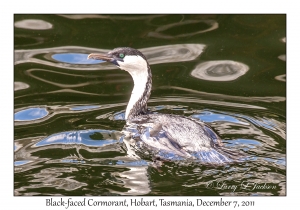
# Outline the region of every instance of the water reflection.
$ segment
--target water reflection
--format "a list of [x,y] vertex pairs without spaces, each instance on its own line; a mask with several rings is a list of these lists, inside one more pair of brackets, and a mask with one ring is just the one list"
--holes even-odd
[[35,19],[27,19],[23,20],[15,22],[14,26],[18,28],[28,29],[33,30],[47,30],[53,28],[53,26],[52,24],[47,22],[43,20]]
[[[15,195],[17,195],[21,194],[23,190],[30,189],[37,189],[46,187],[49,188],[62,189],[67,191],[71,191],[87,186],[87,184],[79,181],[74,180],[74,174],[79,171],[78,170],[77,168],[73,167],[54,167],[50,168],[42,169],[40,171],[33,175],[31,182],[31,184],[27,186],[25,186],[19,189],[15,189]],[[39,195],[39,193],[24,193],[24,195]],[[55,193],[50,193],[47,195],[58,195]],[[67,177],[60,177],[63,175],[67,175]]]
[[96,109],[102,106],[96,105],[92,105],[90,106],[76,106],[69,109],[71,110],[78,111],[87,110],[91,110]]
[[282,74],[284,75],[279,75],[275,77],[275,79],[283,82],[286,82],[286,74]]
[[[123,195],[139,195],[148,194],[150,190],[148,175],[148,163],[144,160],[137,160],[124,154],[122,147],[122,142],[121,133],[115,131],[95,129],[96,130],[88,130],[70,131],[53,134],[45,138],[37,139],[39,138],[32,139],[30,138],[17,141],[18,148],[15,152],[15,172],[24,172],[39,167],[41,162],[53,165],[51,168],[42,169],[33,174],[31,181],[39,184],[32,184],[15,189],[15,195],[24,194],[25,189],[39,189],[44,187],[48,187],[70,191],[87,186],[89,182],[86,178],[80,181],[75,177],[82,176],[82,174],[77,167],[73,167],[72,164],[88,166],[98,167],[102,167],[102,173],[105,173],[105,169],[111,169],[110,177],[106,177],[101,183],[103,191],[103,185],[106,185],[105,189],[114,194]],[[68,167],[56,167],[52,164],[63,164],[71,165]],[[121,190],[117,190],[116,187],[109,188],[112,184],[121,188]],[[89,171],[85,176],[90,177],[93,172]],[[103,179],[101,175],[96,177]],[[53,149],[51,153],[46,152]],[[77,149],[74,152],[73,148]]]
[[39,119],[43,118],[49,114],[49,113],[46,108],[30,108],[28,109],[27,109],[20,111],[16,113],[15,112],[14,119],[16,121],[30,121]]
[[114,131],[98,130],[80,130],[78,131],[70,131],[54,134],[44,139],[35,144],[36,147],[45,146],[53,144],[73,144],[89,146],[93,146],[99,147],[119,142],[119,140],[111,139],[111,137],[115,136]]
[[24,107],[20,109],[22,110],[17,109],[15,114],[14,117],[15,122],[15,126],[30,124],[36,123],[40,123],[49,119],[54,116],[58,114],[69,114],[77,112],[86,112],[95,110],[100,109],[106,109],[112,107],[124,105],[123,102],[122,104],[110,105],[111,104],[101,106],[99,105],[64,105],[66,106],[59,105],[55,106],[55,105],[51,106],[37,107]]
[[153,19],[153,18],[165,16],[166,15],[125,15],[105,15],[91,14],[87,14],[67,15],[69,14],[65,15],[66,14],[62,15],[58,15],[69,19],[76,19],[74,20],[81,19],[85,19],[89,18],[96,19],[103,19],[120,20],[136,20]]
[[262,144],[258,141],[250,139],[234,139],[236,140],[232,140],[225,146],[234,147],[236,145],[242,146],[246,146],[250,148],[255,148],[257,146],[261,146]]
[[19,161],[15,161],[14,164],[16,166],[20,166],[28,163],[32,161],[29,160],[23,160]]
[[[18,147],[15,153],[15,164],[21,163],[26,164],[26,167],[16,168],[17,171],[26,171],[38,166],[37,164],[41,162],[54,163],[84,163],[87,161],[91,162],[88,158],[84,158],[86,152],[98,154],[109,151],[122,155],[123,151],[118,143],[121,143],[120,139],[122,134],[119,132],[107,130],[96,129],[92,130],[84,130],[60,132],[46,137],[27,138],[18,140]],[[100,158],[94,158],[93,162],[107,162]],[[111,155],[107,155],[106,158],[112,158],[113,160],[115,154]],[[54,152],[49,154],[49,150]]]
[[[74,64],[68,63],[68,59],[67,61],[62,63],[52,58],[53,55],[58,54],[67,54],[71,53],[78,54],[89,54],[90,52],[94,52],[94,51],[103,53],[106,51],[101,51],[94,48],[81,47],[73,46],[67,46],[63,47],[45,48],[40,49],[24,50],[16,50],[14,51],[15,55],[15,65],[23,63],[36,63],[54,67],[70,69],[81,70],[95,70],[99,69],[95,67],[87,64],[86,65],[82,64]],[[42,60],[41,58],[37,58],[38,55],[42,55],[46,59]]]
[[[264,146],[265,148],[269,146],[275,147],[277,143],[276,140],[277,138],[271,135],[265,135],[263,131],[269,131],[282,139],[286,139],[286,124],[275,119],[276,118],[261,117],[257,116],[255,117],[251,117],[246,115],[234,113],[209,111],[205,111],[198,114],[191,115],[193,117],[202,120],[207,123],[212,123],[213,126],[217,131],[219,135],[231,135],[240,136],[244,138],[234,139],[228,140],[227,142],[229,146],[231,145],[237,148],[247,151],[251,148],[251,151],[259,154],[263,152],[261,147]],[[265,144],[258,143],[254,144],[260,147],[256,148],[249,146],[249,140],[253,142],[262,142]],[[285,159],[285,154],[277,154],[273,156],[277,159]],[[272,156],[272,152],[269,152],[269,157]],[[243,142],[243,144],[238,144],[235,142]],[[245,139],[247,135],[247,141],[242,140],[240,139]]]
[[73,64],[92,64],[101,63],[105,61],[91,59],[87,59],[88,54],[72,53],[59,53],[61,54],[56,54],[52,55],[52,58],[60,62],[68,63]]
[[286,138],[286,126],[285,122],[282,122],[273,118],[268,118],[267,116],[263,117],[250,117],[245,115],[239,114],[232,114],[235,116],[240,117],[247,120],[249,122],[251,122],[251,124],[259,127],[269,131],[279,136],[283,139],[285,140]]
[[[217,113],[209,111],[210,112],[202,112],[201,114],[193,115],[193,117],[204,120],[205,122],[209,122],[213,119],[213,122],[223,122],[218,127],[223,133],[225,129],[227,133],[246,134],[246,133],[250,134],[252,133],[257,135],[255,136],[263,136],[259,139],[263,141],[266,140],[268,144],[274,146],[276,143],[274,139],[270,138],[263,134],[262,130],[264,129],[269,131],[279,136],[283,139],[286,139],[286,124],[278,120],[273,116],[273,119],[266,116],[262,117],[256,116],[252,117],[245,115],[236,113],[222,112]],[[233,124],[232,123],[236,124],[240,124],[246,130],[240,129],[232,129],[227,131],[229,125]],[[263,128],[258,130],[256,127]]]
[[282,55],[278,56],[279,59],[283,61],[286,61],[286,55]]
[[[254,97],[256,96],[249,97],[237,96],[222,94],[215,93],[211,93],[200,91],[195,90],[187,88],[172,86],[161,86],[160,89],[172,89],[184,91],[197,94],[202,97],[209,99],[222,100],[220,103],[223,102],[224,99],[236,101],[247,102],[265,102],[269,103],[274,102],[282,102],[286,100],[286,98],[284,97],[278,96],[274,96]],[[261,109],[265,109],[264,107],[252,106],[248,104],[244,104],[246,108],[247,107],[251,107]],[[228,105],[232,106],[232,103],[228,102]],[[170,97],[170,100],[172,100],[172,97]],[[239,107],[238,103],[237,106],[238,107]],[[206,102],[209,103],[209,102],[210,101]],[[222,103],[225,104],[227,103]]]
[[124,192],[111,189],[108,190],[112,193],[116,193],[120,195],[143,195],[147,194],[151,192],[150,185],[148,177],[148,171],[147,173],[148,166],[127,166],[126,168],[130,169],[129,170],[119,173],[113,173],[113,174],[116,178],[122,182],[125,188],[129,189],[128,191],[124,191]]
[[[87,55],[84,59],[83,56],[92,53],[105,53],[111,50],[74,46],[63,46],[65,47],[45,48],[41,49],[23,50],[15,50],[15,65],[28,62],[41,64],[49,66],[68,69],[75,70],[100,70],[113,69],[118,68],[113,65],[90,65],[91,61],[87,59]],[[174,62],[190,61],[196,59],[203,51],[206,45],[200,44],[177,44],[173,45],[167,45],[147,48],[139,49],[147,58],[149,64],[167,63]],[[36,57],[42,54],[45,60]]]
[[[243,25],[234,25],[233,17],[182,15],[161,17],[166,15],[92,15],[78,14],[53,16],[49,19],[53,24],[49,31],[36,31],[47,30],[47,24],[33,27],[15,22],[15,73],[15,106],[14,175],[14,195],[95,195],[205,195],[286,195],[286,151],[285,94],[266,87],[265,93],[254,96],[261,86],[278,85],[278,89],[282,89],[286,80],[284,69],[278,68],[273,71],[273,78],[263,77],[272,67],[274,56],[252,56],[255,52],[274,51],[274,44],[278,52],[275,57],[279,63],[278,55],[284,54],[285,30],[278,28],[283,21],[268,22],[273,29],[266,32],[265,21],[251,23],[244,21],[248,17],[243,17]],[[131,78],[125,78],[123,72],[86,72],[86,70],[103,70],[116,68],[110,65],[91,63],[96,60],[86,60],[86,55],[92,52],[104,53],[112,49],[102,49],[83,47],[89,44],[85,39],[87,22],[99,22],[106,29],[109,22],[126,27],[112,30],[112,37],[107,48],[113,47],[122,31],[127,31],[126,23],[136,19],[137,29],[126,35],[124,42],[144,46],[159,46],[141,49],[151,64],[182,62],[176,64],[177,68],[172,67],[165,69],[165,65],[156,66],[154,77],[158,77],[154,85],[153,96],[149,102],[149,108],[155,112],[176,114],[198,118],[210,125],[221,137],[226,147],[243,151],[252,158],[242,164],[234,164],[220,168],[216,167],[210,168],[197,164],[184,165],[176,162],[165,162],[159,168],[155,168],[151,158],[136,159],[128,154],[119,132],[125,124],[124,109],[128,101],[125,92],[130,92]],[[188,75],[199,62],[206,46],[198,43],[209,43],[210,49],[205,57],[211,60],[238,54],[244,64],[254,64],[260,74],[254,78],[258,87],[251,87],[251,83],[244,84],[243,90],[234,87],[239,77],[227,83],[228,91],[221,90],[225,83],[215,83],[213,93],[200,91],[195,85],[200,81]],[[241,190],[234,192],[216,189],[207,189],[207,185],[210,180],[239,184],[243,181],[259,183],[267,182],[276,185],[276,189],[271,191],[251,191]],[[211,66],[206,72],[204,78],[219,78],[222,82],[239,71],[237,65],[219,64],[219,68]],[[193,17],[216,19],[223,27],[215,28],[218,22],[185,21]],[[75,46],[62,46],[63,38],[71,35],[79,38],[71,40]],[[217,48],[223,44],[232,50],[220,53]],[[240,49],[250,44],[247,51],[239,55]],[[101,38],[108,34],[100,30]],[[72,27],[63,27],[75,23]],[[215,30],[210,33],[204,30]],[[223,94],[229,91],[232,95]],[[136,38],[142,39],[135,43]],[[221,41],[215,37],[222,37]]]
[[[37,37],[25,35],[20,35],[16,34],[14,35],[15,41],[14,47],[16,48],[20,47],[24,48],[25,47],[38,45],[44,43],[45,39],[46,38],[35,36]],[[18,44],[18,39],[21,40],[23,40],[21,44]],[[15,56],[14,59],[16,59]],[[25,42],[23,41],[26,40]],[[25,44],[26,43],[28,44]],[[16,54],[15,55],[16,57]]]
[[[203,33],[214,30],[218,28],[218,22],[214,20],[186,20],[182,21],[165,25],[158,27],[154,32],[150,32],[149,31],[148,36],[157,38],[170,39],[178,38],[183,37],[189,37],[194,35]],[[184,33],[183,34],[184,30],[180,30],[180,27],[191,24],[201,24],[199,23],[208,25],[207,26],[207,28],[202,30],[200,30],[193,32],[188,33]],[[181,34],[175,35],[173,35],[164,33],[162,32],[172,28],[174,28],[178,27],[177,31],[181,31]],[[195,30],[196,29],[200,27],[195,26]]]
[[[40,123],[49,119],[58,114],[71,114],[77,112],[86,112],[96,110],[103,110],[112,108],[117,107],[124,107],[127,103],[116,103],[114,104],[92,105],[84,105],[78,106],[74,105],[70,105],[46,106],[44,108],[34,107],[23,108],[20,111],[16,110],[15,119],[15,126],[36,123]],[[178,96],[180,97],[170,97],[156,98],[154,97],[149,100],[149,104],[153,103],[172,102],[180,102],[183,100],[189,103],[204,104],[208,104],[221,106],[232,107],[238,107],[248,109],[266,109],[263,107],[239,103],[227,102],[223,101],[203,100],[198,98],[188,97]],[[98,116],[95,118],[97,119],[124,120],[124,110],[116,113],[109,112]],[[264,99],[263,97],[260,99],[255,97],[251,100],[250,96],[247,101],[258,101],[273,102],[279,100],[268,98]],[[160,109],[185,110],[180,107],[166,105],[162,107],[160,105]],[[226,98],[226,94],[222,96]],[[241,97],[240,101],[244,100]],[[154,109],[151,111],[158,111]]]
[[[182,102],[183,99],[186,103],[204,104],[231,107],[241,108],[246,109],[252,109],[265,110],[266,108],[262,106],[250,105],[250,104],[234,102],[234,101],[247,102],[264,102],[268,103],[275,102],[281,102],[285,101],[285,97],[249,97],[235,96],[197,91],[185,88],[170,86],[161,86],[160,88],[164,89],[168,89],[185,91],[195,93],[202,97],[185,97],[181,95],[169,97],[152,97],[149,101],[149,106],[154,103],[155,104],[161,104],[165,102]],[[58,105],[39,107],[23,107],[20,109],[16,109],[15,120],[15,126],[36,123],[40,123],[49,119],[58,114],[69,114],[81,112],[88,112],[98,110],[108,110],[112,108],[118,107],[122,107],[122,109],[126,106],[126,102],[121,103],[107,104],[97,105],[99,104],[84,104]],[[124,110],[120,110],[116,113],[108,112],[97,116],[96,119],[124,120]],[[162,105],[151,108],[153,112],[164,109],[177,110],[186,111],[186,107],[181,106]],[[47,92],[50,93],[56,93],[66,91],[66,89],[61,89],[63,90]],[[74,91],[73,93],[82,94],[84,93],[79,91]],[[106,95],[104,94],[98,94],[86,93],[92,95]],[[232,102],[228,102],[223,100],[231,100]],[[21,96],[16,98],[23,97]]]
[[[69,131],[56,133],[46,137],[22,139],[16,141],[15,148],[15,172],[19,173],[37,168],[46,163],[51,164],[51,168],[42,168],[33,173],[31,180],[34,180],[35,184],[22,185],[22,188],[15,187],[15,195],[25,195],[29,189],[38,194],[39,190],[44,187],[49,187],[62,190],[67,191],[73,191],[76,189],[86,189],[88,193],[90,189],[90,183],[89,179],[78,178],[78,176],[89,177],[98,177],[93,179],[99,180],[95,187],[100,190],[91,195],[104,194],[105,190],[115,195],[142,195],[153,193],[153,182],[156,178],[152,176],[150,171],[154,168],[147,160],[141,159],[137,155],[133,156],[129,152],[135,153],[135,149],[133,148],[126,152],[125,148],[126,140],[122,138],[123,134],[121,132],[99,129],[87,130]],[[285,133],[284,129],[285,125],[275,120],[275,115],[272,119],[265,117],[250,117],[250,116],[226,112],[218,112],[211,110],[205,110],[200,112],[196,110],[191,110],[196,112],[191,116],[210,124],[216,130],[218,134],[225,137],[224,142],[226,147],[242,150],[251,156],[245,164],[256,164],[285,169],[285,155],[280,153],[275,148],[277,144],[276,137],[264,132],[263,128],[283,137]],[[162,175],[178,173],[182,176],[191,176],[186,178],[183,185],[187,187],[200,186],[207,186],[207,182],[202,180],[206,177],[210,178],[213,174],[209,174],[210,169],[201,170],[197,180],[194,178],[197,174],[196,169],[199,165],[187,167],[192,168],[193,172],[182,174],[186,167],[180,168],[179,166],[168,168],[170,163],[164,163],[159,170],[162,170]],[[235,165],[225,169],[213,169],[214,180],[229,180],[242,178],[246,180],[250,177],[258,177],[258,173],[253,173],[251,168],[244,170],[242,166]],[[187,112],[190,108],[171,105],[160,105],[152,108],[160,110],[166,109],[181,112]],[[99,170],[102,174],[93,175],[89,167]],[[84,106],[72,106],[75,110],[85,108]],[[86,168],[86,173],[79,172],[82,168]],[[64,165],[60,166],[52,164],[63,164],[69,164],[68,167]],[[75,168],[74,173],[66,168]],[[119,112],[114,115],[124,114]],[[232,134],[236,138],[231,138]],[[269,181],[275,177],[271,177]],[[111,113],[109,109],[107,112]]]
[[62,72],[55,71],[43,69],[28,69],[27,71],[26,69],[26,74],[27,74],[33,78],[34,78],[41,81],[58,87],[63,88],[73,88],[85,86],[92,84],[95,84],[95,82],[85,82],[73,84],[67,84],[65,83],[67,82],[61,83],[50,81],[47,79],[45,79],[35,75],[34,72],[52,73],[60,76],[64,76],[81,77],[85,77],[85,75],[75,74],[70,74]]
[[212,123],[210,122],[221,121],[225,121],[233,123],[249,125],[249,124],[239,120],[236,118],[228,115],[222,114],[213,113],[208,111],[205,111],[197,115],[193,115],[192,117],[200,119],[202,121]]
[[199,79],[214,81],[231,81],[236,79],[243,75],[249,70],[248,66],[242,63],[234,61],[226,60],[222,60],[220,61],[209,61],[201,63],[195,67],[195,68],[191,73],[192,76]]
[[15,81],[14,84],[14,91],[16,91],[29,88],[29,85],[25,83],[21,82],[19,82]]

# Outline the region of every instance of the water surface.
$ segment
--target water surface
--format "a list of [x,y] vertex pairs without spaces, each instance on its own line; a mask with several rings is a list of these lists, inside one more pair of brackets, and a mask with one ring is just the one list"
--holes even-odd
[[[195,195],[286,195],[286,15],[15,15],[14,26],[14,195]],[[151,66],[153,77],[153,90],[148,105],[151,110],[160,113],[170,113],[199,119],[210,125],[219,135],[227,148],[244,152],[248,158],[243,162],[219,166],[210,166],[192,162],[173,161],[164,163],[159,167],[153,163],[151,157],[135,158],[129,155],[124,144],[122,130],[125,124],[124,113],[133,85],[130,75],[110,64],[85,59],[89,53],[103,53],[120,46],[129,46],[141,50],[147,58]],[[238,186],[235,190],[227,186]]]

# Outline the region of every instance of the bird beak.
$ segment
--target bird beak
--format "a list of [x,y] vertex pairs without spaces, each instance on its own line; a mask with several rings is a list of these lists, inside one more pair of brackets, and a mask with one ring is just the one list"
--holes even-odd
[[88,55],[87,59],[101,60],[109,62],[113,62],[114,60],[113,56],[109,54],[104,54],[92,53]]

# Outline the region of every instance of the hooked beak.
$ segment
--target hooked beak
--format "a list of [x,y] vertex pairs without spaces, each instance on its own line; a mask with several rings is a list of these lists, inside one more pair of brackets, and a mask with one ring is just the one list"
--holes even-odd
[[114,60],[113,56],[109,54],[104,54],[92,53],[88,55],[87,59],[101,60],[109,62],[113,62]]

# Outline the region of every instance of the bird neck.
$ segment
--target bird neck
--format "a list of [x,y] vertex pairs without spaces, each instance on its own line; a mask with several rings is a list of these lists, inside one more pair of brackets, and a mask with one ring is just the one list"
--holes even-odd
[[152,83],[152,77],[151,70],[148,64],[146,63],[147,65],[143,66],[143,69],[140,69],[136,71],[128,71],[132,77],[134,82],[134,87],[128,104],[126,110],[125,114],[125,118],[126,120],[130,120],[139,115],[146,114],[147,112],[147,102],[149,98],[151,93]]

